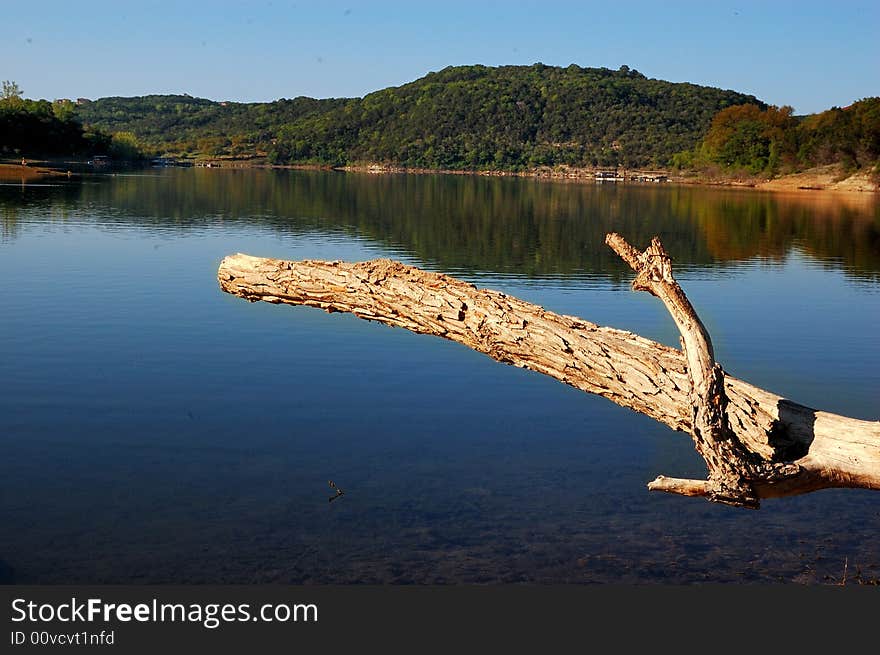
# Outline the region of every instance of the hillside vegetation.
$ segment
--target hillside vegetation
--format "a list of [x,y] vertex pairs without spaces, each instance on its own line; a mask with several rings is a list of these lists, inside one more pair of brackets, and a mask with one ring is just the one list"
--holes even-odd
[[23,98],[19,86],[12,81],[4,81],[0,93],[0,156],[8,157],[58,155],[85,156],[93,154],[107,154],[115,150],[121,155],[122,139],[117,139],[115,147],[113,137],[98,129],[85,128],[75,115],[75,105],[69,101],[30,100]]
[[722,108],[746,102],[760,103],[753,97],[720,89],[653,80],[625,67],[617,71],[570,66],[562,68],[537,65],[528,67],[508,66],[496,68],[481,66],[451,67],[402,86],[378,91],[334,109],[284,127],[273,153],[274,161],[331,163],[386,162],[415,167],[458,169],[516,169],[563,164],[575,166],[629,166],[666,165],[675,152],[691,147],[704,135],[714,115]]
[[574,65],[565,68],[538,65],[528,66],[452,66],[403,86],[384,89],[361,98],[318,100],[307,98],[253,104],[221,103],[184,96],[148,96],[137,98],[106,98],[80,105],[76,111],[83,121],[111,132],[133,132],[141,144],[160,154],[246,155],[265,152],[273,163],[338,165],[377,162],[413,167],[460,169],[494,168],[512,170],[561,164],[577,166],[639,166],[668,164],[675,153],[694,147],[704,136],[714,115],[723,108],[746,103],[766,106],[751,95],[690,84],[654,80],[624,66],[617,70],[585,68]]
[[838,164],[844,172],[863,170],[877,173],[880,160],[880,97],[862,99],[845,108],[833,108],[821,113],[799,118],[793,117],[791,107],[762,107],[752,104],[739,105],[722,110],[715,116],[705,137],[697,150],[677,155],[676,162],[685,168],[699,168],[714,164],[727,170],[770,176],[792,173],[809,168]]
[[319,100],[302,97],[290,100],[284,99],[269,103],[248,103],[220,102],[184,95],[149,95],[136,97],[111,97],[79,103],[76,112],[83,122],[94,125],[110,132],[127,132],[135,134],[142,146],[156,154],[219,156],[245,156],[264,155],[271,148],[280,128],[313,115],[327,112],[348,102],[334,99]]
[[530,171],[548,167],[669,167],[698,172],[704,179],[767,178],[823,166],[841,178],[856,172],[866,178],[880,178],[880,98],[866,98],[851,105],[804,117],[794,117],[791,107],[771,107],[752,96],[711,87],[651,79],[623,65],[621,69],[535,66],[451,66],[402,86],[383,89],[359,98],[316,99],[301,97],[265,103],[218,102],[185,95],[157,95],[49,102],[23,99],[16,84],[5,81],[0,99],[0,154],[39,153],[86,155],[109,153],[120,159],[144,156],[257,158],[271,163],[334,166],[377,164],[422,169]]

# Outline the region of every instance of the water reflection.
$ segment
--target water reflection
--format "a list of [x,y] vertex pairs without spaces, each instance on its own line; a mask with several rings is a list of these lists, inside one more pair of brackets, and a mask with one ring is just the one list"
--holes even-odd
[[55,220],[89,220],[90,215],[101,215],[103,222],[122,221],[165,230],[229,223],[263,225],[287,234],[353,232],[446,271],[543,276],[598,275],[625,278],[627,269],[604,244],[604,235],[612,230],[624,233],[631,242],[642,244],[658,233],[680,267],[719,267],[756,258],[772,262],[782,261],[794,247],[826,265],[857,278],[876,280],[880,267],[880,204],[873,194],[780,194],[743,190],[678,187],[596,185],[473,176],[380,176],[310,171],[215,170],[170,170],[157,173],[96,178],[56,187],[0,188],[0,215],[3,239],[16,238],[21,215],[36,211]]

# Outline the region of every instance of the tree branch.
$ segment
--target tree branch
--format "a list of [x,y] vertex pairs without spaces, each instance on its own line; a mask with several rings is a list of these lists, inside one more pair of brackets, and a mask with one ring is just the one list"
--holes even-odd
[[659,477],[648,488],[690,495],[702,495],[713,501],[755,508],[761,499],[798,494],[831,487],[880,488],[880,424],[817,411],[727,376],[715,362],[708,334],[672,275],[670,260],[658,241],[641,254],[619,237],[608,238],[637,272],[634,287],[654,293],[665,303],[682,334],[684,353],[625,331],[602,327],[576,317],[560,315],[497,291],[482,289],[454,278],[383,259],[356,263],[264,259],[241,254],[225,257],[218,270],[220,289],[248,300],[316,307],[332,312],[349,312],[361,318],[453,340],[502,362],[543,373],[586,392],[597,394],[693,436],[695,446],[707,463],[708,481],[698,481]]
[[[714,359],[714,352],[708,332],[685,294],[674,278],[670,258],[657,236],[643,253],[639,253],[618,234],[612,233],[606,236],[606,243],[625,260],[636,273],[632,289],[647,291],[662,301],[672,317],[681,335],[682,348],[686,358],[688,375],[691,384],[689,398],[692,408],[692,433],[696,449],[706,462],[709,474],[707,495],[713,500],[746,507],[758,507],[759,500],[749,480],[756,478],[756,468],[764,464],[741,444],[731,429],[727,413],[728,400],[724,387],[724,372]],[[675,490],[679,487],[654,485],[656,489],[692,494]],[[791,468],[785,475],[797,474],[797,468]]]

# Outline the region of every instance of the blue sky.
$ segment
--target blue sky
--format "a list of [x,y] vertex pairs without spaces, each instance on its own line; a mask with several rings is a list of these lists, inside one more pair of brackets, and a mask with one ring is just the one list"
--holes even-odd
[[625,64],[652,78],[699,83],[751,93],[772,104],[791,104],[798,113],[816,112],[880,93],[880,2],[789,2],[781,0],[762,2],[647,2],[616,0],[605,2],[493,2],[446,0],[442,2],[270,1],[140,1],[41,0],[37,2],[0,1],[0,79],[16,81],[29,98],[128,96],[152,93],[185,93],[217,100],[262,101],[305,95],[315,97],[358,96],[388,86],[401,84],[452,64],[547,64],[618,68]]

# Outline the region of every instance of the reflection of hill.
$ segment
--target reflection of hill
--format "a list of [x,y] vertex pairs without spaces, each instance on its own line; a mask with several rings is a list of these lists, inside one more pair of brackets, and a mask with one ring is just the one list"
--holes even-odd
[[658,233],[681,267],[719,266],[755,257],[781,259],[795,246],[822,261],[856,275],[874,277],[880,273],[880,203],[873,197],[840,198],[821,194],[779,195],[750,191],[685,187],[572,184],[517,179],[468,176],[386,176],[300,171],[229,170],[174,170],[147,177],[113,177],[98,183],[28,192],[28,202],[8,195],[2,202],[5,232],[14,234],[15,211],[51,203],[55,215],[90,208],[105,218],[166,227],[242,222],[294,233],[352,230],[386,245],[402,248],[442,269],[542,275],[589,273],[624,275],[624,266],[604,244],[604,233],[615,229],[635,243],[642,244]]

